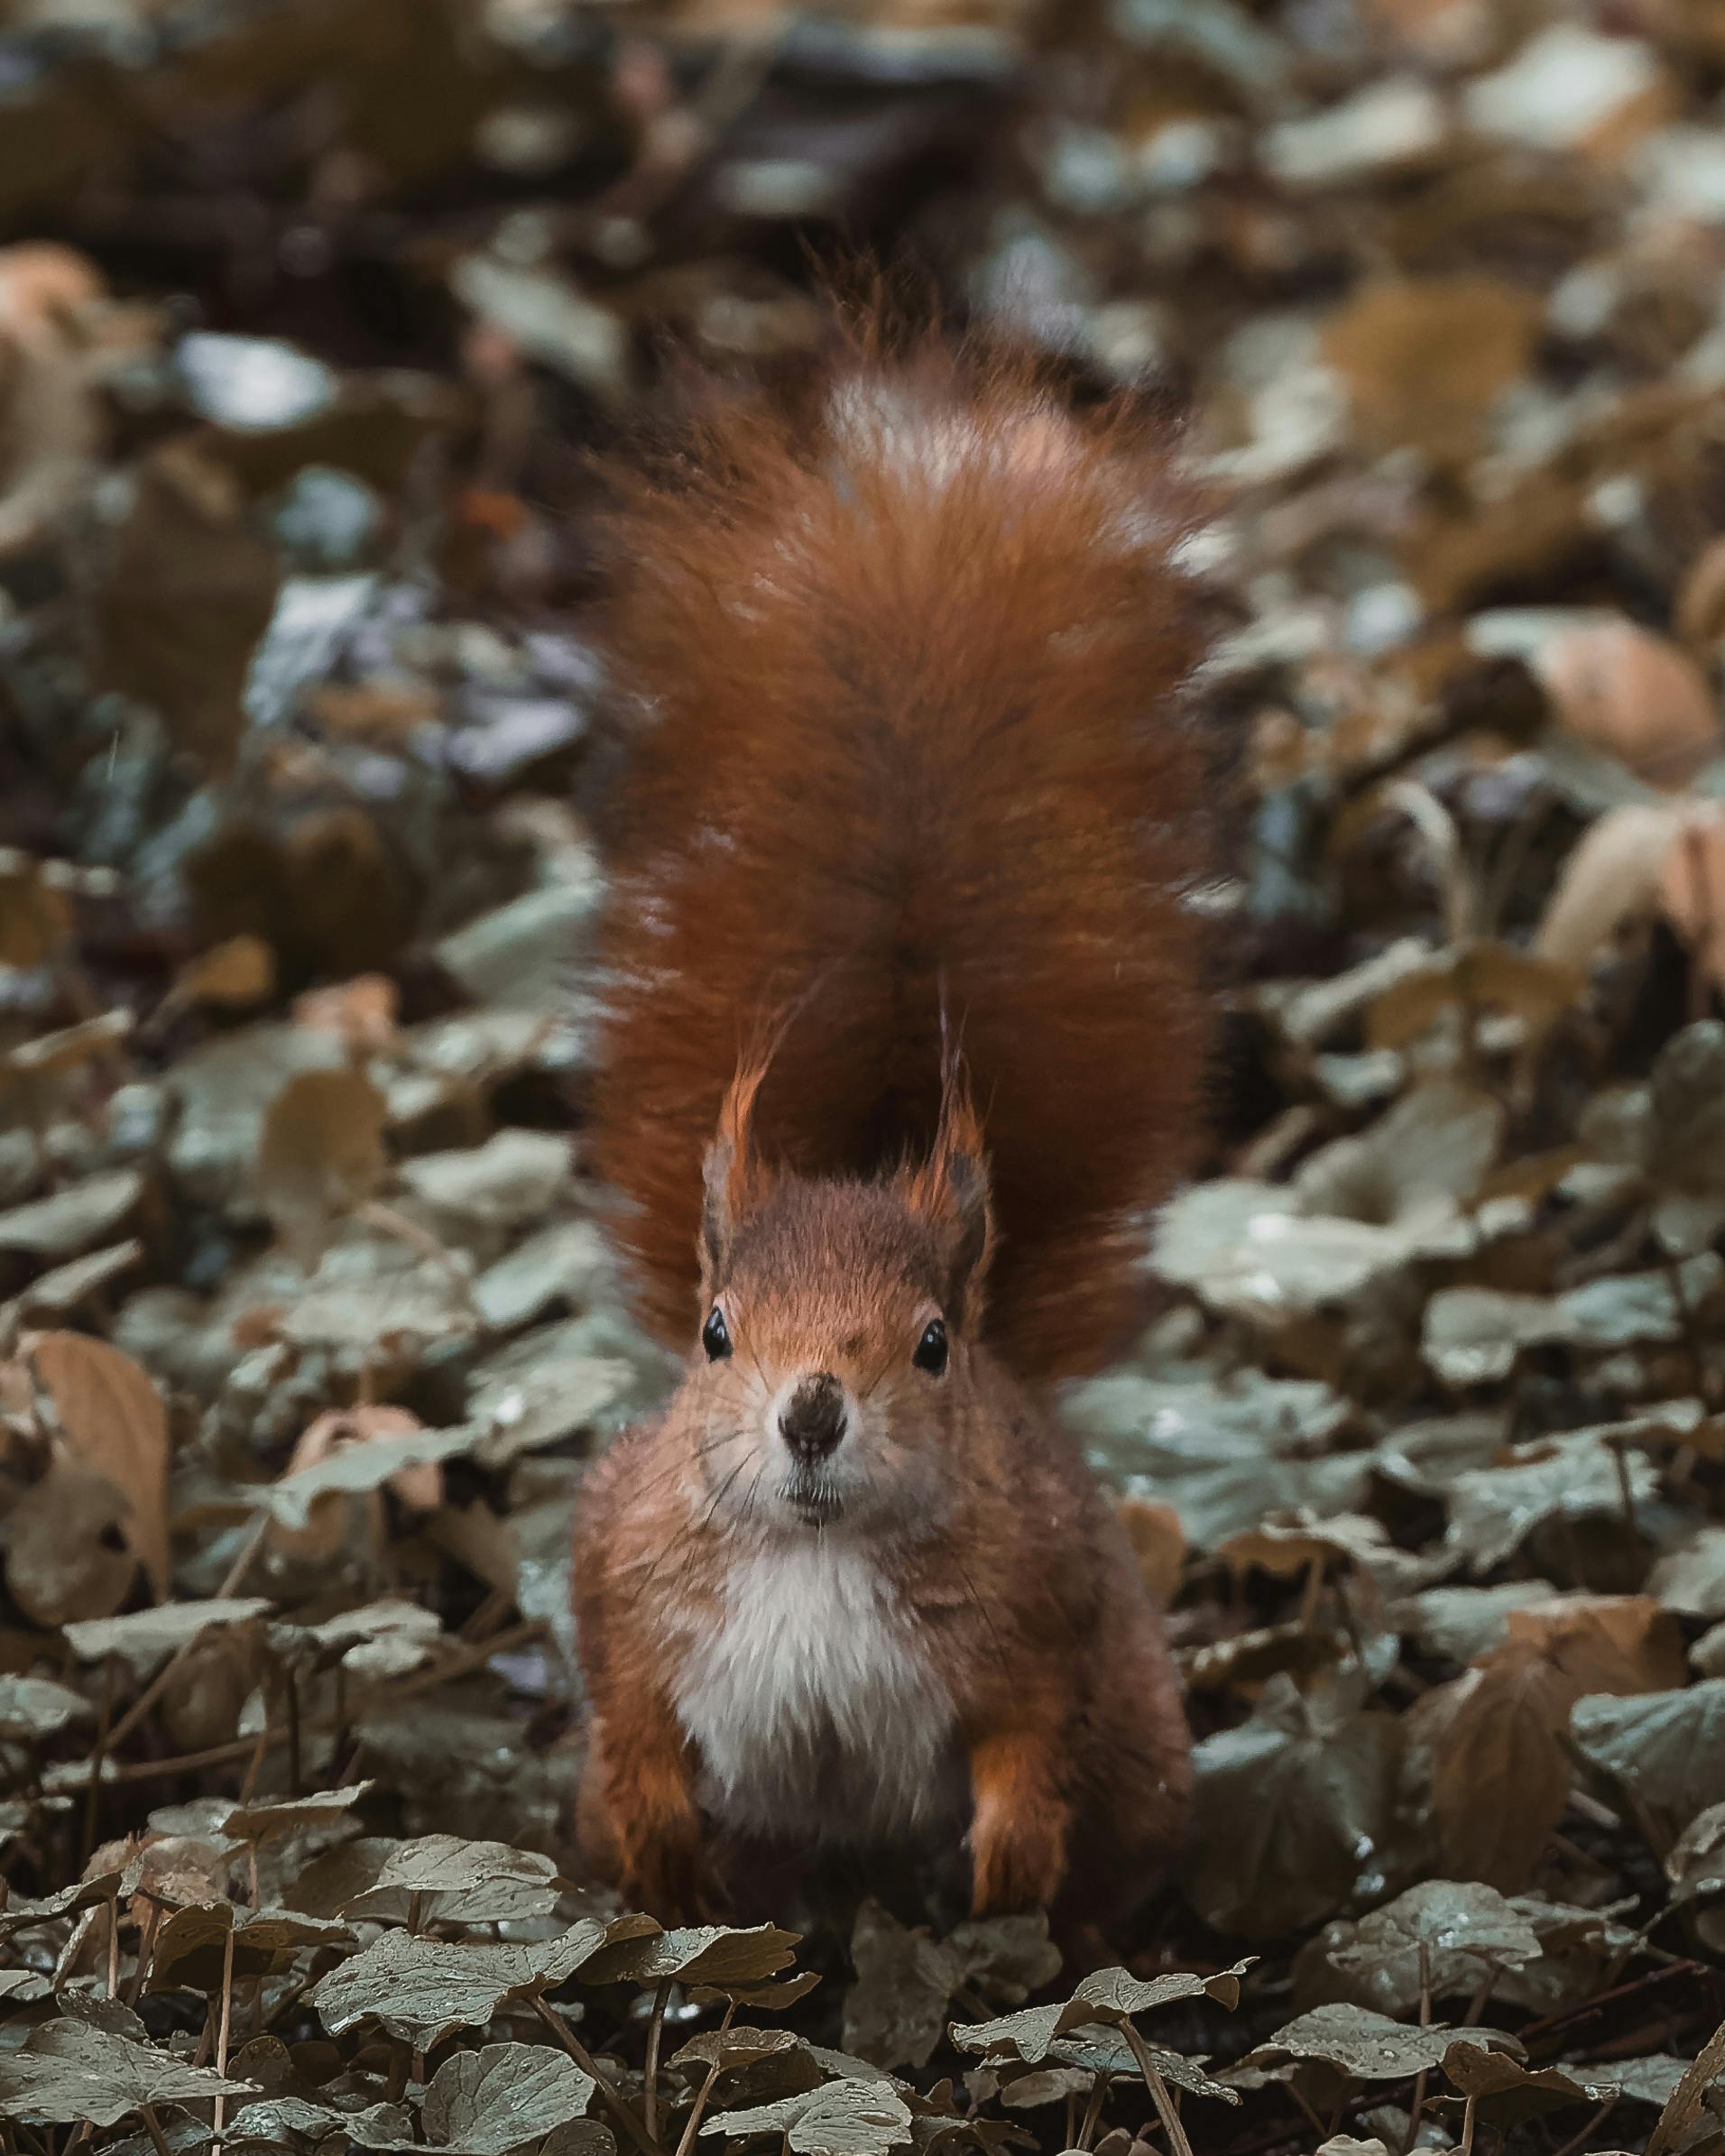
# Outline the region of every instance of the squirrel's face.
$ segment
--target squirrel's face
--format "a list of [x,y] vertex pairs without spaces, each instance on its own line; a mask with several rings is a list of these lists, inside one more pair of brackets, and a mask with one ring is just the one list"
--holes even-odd
[[955,1435],[968,1386],[969,1345],[955,1298],[946,1243],[895,1184],[835,1184],[778,1177],[761,1209],[736,1223],[709,1278],[706,1310],[682,1400],[695,1409],[702,1500],[713,1517],[798,1534],[842,1525],[890,1532],[938,1518],[955,1482]]

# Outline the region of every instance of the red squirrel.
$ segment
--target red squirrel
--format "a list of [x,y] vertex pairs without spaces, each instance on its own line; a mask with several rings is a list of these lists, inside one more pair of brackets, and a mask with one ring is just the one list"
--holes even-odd
[[679,453],[624,480],[613,531],[622,565],[604,639],[634,733],[615,833],[591,1145],[653,1322],[688,1359],[666,1412],[623,1434],[590,1470],[577,1505],[574,1596],[591,1728],[577,1813],[584,1858],[638,1905],[672,1918],[724,1907],[741,1852],[758,1843],[939,1839],[968,1847],[973,1911],[1124,1914],[1176,1855],[1190,1803],[1189,1735],[1162,1627],[1109,1500],[1035,1388],[1096,1367],[1139,1307],[1147,1218],[1192,1151],[1205,1038],[1197,922],[1185,895],[1200,869],[1203,781],[1182,693],[1201,646],[1176,548],[1190,522],[1165,440],[1125,408],[1077,417],[1030,361],[865,333],[800,399],[712,394]]

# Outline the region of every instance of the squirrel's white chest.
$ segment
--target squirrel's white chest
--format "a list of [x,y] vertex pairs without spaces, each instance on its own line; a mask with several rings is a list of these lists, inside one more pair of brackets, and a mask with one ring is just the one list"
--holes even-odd
[[730,1567],[716,1622],[689,1644],[677,1692],[678,1713],[702,1759],[701,1798],[708,1810],[735,1829],[766,1835],[814,1831],[831,1839],[863,1839],[912,1831],[952,1807],[963,1788],[952,1701],[905,1619],[893,1591],[866,1552],[827,1535],[750,1551]]

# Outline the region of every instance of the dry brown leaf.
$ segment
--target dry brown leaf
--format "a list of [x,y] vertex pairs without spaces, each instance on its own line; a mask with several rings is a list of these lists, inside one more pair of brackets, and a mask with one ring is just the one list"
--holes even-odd
[[0,248],[0,555],[38,538],[46,521],[66,503],[88,472],[99,447],[100,424],[91,376],[79,359],[77,324],[103,300],[103,280],[93,263],[69,249],[44,243]]
[[37,967],[51,960],[64,945],[71,934],[71,913],[64,894],[45,881],[39,861],[9,847],[0,851],[0,964],[23,968]]
[[154,1381],[136,1362],[106,1341],[70,1331],[59,1331],[35,1335],[27,1345],[35,1380],[50,1398],[69,1453],[82,1468],[106,1477],[122,1495],[128,1507],[124,1528],[159,1600],[166,1598],[171,1589],[168,1516],[169,1430],[165,1406]]
[[276,971],[272,947],[257,935],[241,934],[218,944],[189,963],[177,978],[171,992],[174,1002],[241,1008],[267,1000],[274,993]]
[[285,1240],[306,1260],[316,1258],[333,1222],[371,1196],[388,1167],[383,1139],[385,1101],[361,1071],[345,1070],[301,1072],[274,1099],[265,1117],[259,1146],[256,1176],[259,1202]]
[[1506,1638],[1460,1679],[1430,1691],[1409,1713],[1409,1738],[1427,1764],[1432,1822],[1440,1859],[1450,1875],[1515,1892],[1526,1884],[1563,1813],[1571,1786],[1571,1761],[1561,1739],[1575,1700],[1589,1693],[1656,1691],[1683,1681],[1683,1639],[1674,1619],[1649,1597],[1564,1599],[1508,1613]]
[[155,709],[176,745],[212,767],[226,768],[244,726],[241,697],[254,648],[272,617],[281,575],[275,548],[254,523],[230,473],[203,452],[174,441],[153,452],[139,468],[133,511],[117,535],[103,590],[100,625],[101,667],[105,682]]
[[436,723],[439,714],[438,699],[430,687],[387,683],[364,683],[353,685],[329,685],[318,689],[309,701],[311,719],[330,732],[389,751],[399,751],[427,726]]
[[1534,653],[1532,666],[1552,699],[1557,716],[1567,730],[1591,745],[1609,751],[1650,784],[1679,790],[1720,747],[1718,714],[1706,682],[1693,659],[1673,643],[1624,619],[1578,623],[1547,639]]
[[1711,803],[1683,817],[1670,837],[1657,880],[1657,898],[1667,920],[1689,947],[1694,964],[1717,990],[1725,986],[1725,807]]
[[1681,585],[1674,610],[1674,622],[1680,638],[1703,656],[1725,635],[1725,535],[1712,539],[1692,564]]
[[[412,1436],[424,1427],[419,1417],[404,1408],[384,1403],[320,1414],[301,1433],[280,1478],[282,1481],[320,1464],[337,1451],[374,1440]],[[348,1497],[330,1493],[313,1501],[304,1527],[292,1528],[272,1522],[269,1538],[277,1548],[299,1557],[312,1560],[332,1556],[342,1545],[350,1507]],[[440,1467],[434,1462],[402,1469],[385,1486],[415,1511],[431,1512],[442,1503],[444,1484]]]
[[41,1479],[28,1488],[13,1504],[5,1525],[6,1589],[12,1600],[31,1622],[46,1627],[112,1617],[125,1602],[138,1571],[138,1560],[126,1537],[129,1516],[125,1497],[106,1476],[58,1458]]
[[1171,1506],[1131,1496],[1120,1501],[1118,1513],[1134,1552],[1146,1588],[1159,1608],[1169,1606],[1177,1589],[1187,1545],[1178,1512]]
[[1392,443],[1417,443],[1440,455],[1456,454],[1471,446],[1482,414],[1499,392],[1525,372],[1532,352],[1541,310],[1530,295],[1492,277],[1466,275],[1372,283],[1331,315],[1323,336],[1326,357],[1346,380],[1360,422],[1369,432]]
[[1681,806],[1637,803],[1610,810],[1597,819],[1569,854],[1547,904],[1531,946],[1536,957],[1581,969],[1628,921],[1653,910],[1686,814]]

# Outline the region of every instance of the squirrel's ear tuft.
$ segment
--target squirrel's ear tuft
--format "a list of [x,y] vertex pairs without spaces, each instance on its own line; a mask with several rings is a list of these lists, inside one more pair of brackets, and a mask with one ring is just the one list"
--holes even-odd
[[944,1069],[941,1115],[933,1147],[926,1162],[908,1175],[905,1186],[908,1204],[935,1232],[945,1274],[944,1298],[946,1313],[955,1324],[974,1326],[982,1312],[983,1285],[992,1246],[993,1230],[983,1132],[957,1056],[949,1055]]
[[738,1224],[764,1202],[772,1179],[755,1152],[752,1126],[756,1101],[768,1066],[765,1056],[740,1064],[722,1103],[716,1132],[706,1151],[704,1163],[704,1197],[700,1248],[704,1296],[709,1292],[722,1269]]

